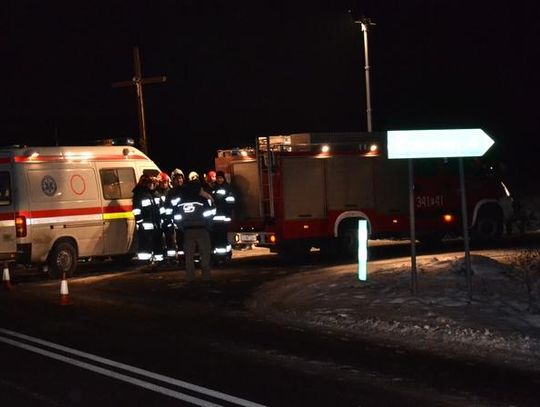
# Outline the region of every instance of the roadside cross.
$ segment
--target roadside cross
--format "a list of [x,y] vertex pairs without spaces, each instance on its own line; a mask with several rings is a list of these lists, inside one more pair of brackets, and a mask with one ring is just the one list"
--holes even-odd
[[148,152],[148,147],[146,131],[146,126],[144,109],[143,90],[143,85],[155,83],[162,83],[166,81],[167,77],[165,76],[159,76],[147,78],[142,78],[140,56],[138,47],[133,47],[133,55],[134,75],[132,79],[128,81],[118,82],[111,83],[113,87],[127,87],[134,86],[136,90],[137,100],[137,106],[139,130],[139,146],[142,151],[147,154]]

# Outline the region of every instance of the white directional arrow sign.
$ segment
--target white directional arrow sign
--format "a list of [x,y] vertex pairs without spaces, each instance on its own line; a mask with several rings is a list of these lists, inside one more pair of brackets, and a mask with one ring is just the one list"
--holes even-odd
[[484,155],[487,150],[495,143],[482,129],[450,129],[446,130],[419,130],[387,131],[387,139],[388,159],[435,158],[464,157],[478,157]]

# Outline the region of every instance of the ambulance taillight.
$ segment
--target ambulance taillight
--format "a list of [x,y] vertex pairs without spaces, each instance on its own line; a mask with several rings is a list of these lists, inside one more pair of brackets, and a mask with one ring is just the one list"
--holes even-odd
[[26,237],[27,235],[27,230],[26,217],[22,216],[17,216],[15,219],[16,233],[16,237],[19,238]]

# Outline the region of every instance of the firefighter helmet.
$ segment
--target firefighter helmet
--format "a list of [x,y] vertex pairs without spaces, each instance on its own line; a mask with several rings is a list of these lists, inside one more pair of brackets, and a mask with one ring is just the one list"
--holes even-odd
[[199,178],[199,176],[197,172],[193,171],[191,171],[188,176],[189,181],[198,180]]
[[183,171],[177,168],[173,170],[171,174],[171,178],[176,178],[174,177],[181,176],[183,179],[184,177],[184,175]]
[[207,181],[210,182],[215,182],[216,180],[216,172],[212,170],[210,170],[207,175]]
[[164,172],[160,172],[158,176],[158,180],[161,182],[166,183],[170,182],[170,177]]

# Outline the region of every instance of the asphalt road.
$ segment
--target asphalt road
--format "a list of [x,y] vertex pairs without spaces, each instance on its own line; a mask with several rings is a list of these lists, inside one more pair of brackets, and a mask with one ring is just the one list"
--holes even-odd
[[[410,405],[538,405],[536,390],[540,384],[540,375],[536,372],[519,371],[503,366],[492,366],[382,346],[332,332],[291,328],[254,317],[243,304],[263,282],[333,263],[314,254],[300,262],[283,261],[272,255],[255,256],[243,255],[225,268],[215,270],[213,283],[186,285],[183,272],[176,270],[144,271],[136,268],[122,269],[109,262],[82,265],[78,276],[69,281],[69,306],[60,305],[59,284],[38,273],[19,270],[12,272],[14,290],[0,292],[0,404],[4,406],[214,405],[329,406]],[[371,248],[372,260],[407,255],[408,245]],[[537,244],[532,240],[506,242],[505,246]],[[445,249],[456,250],[460,242],[450,242]]]

